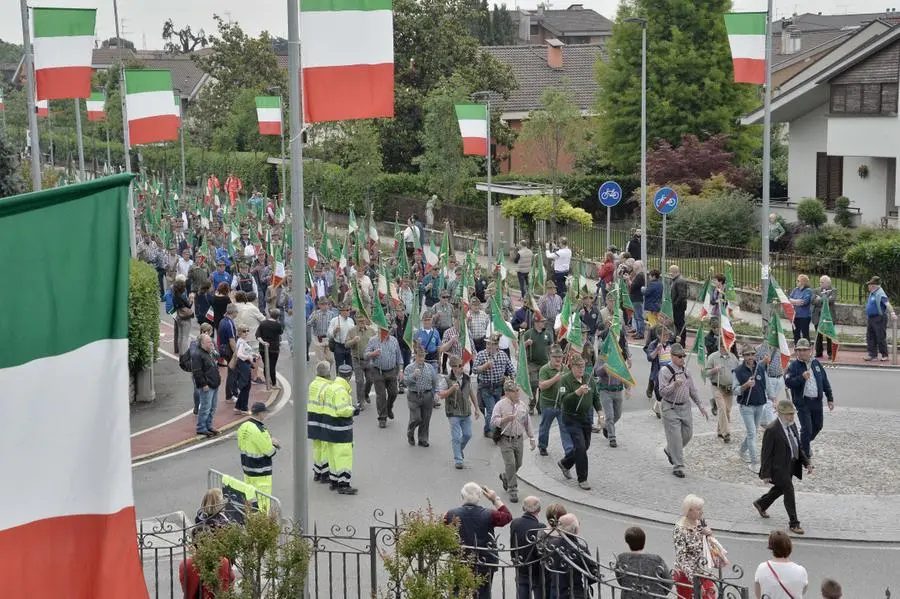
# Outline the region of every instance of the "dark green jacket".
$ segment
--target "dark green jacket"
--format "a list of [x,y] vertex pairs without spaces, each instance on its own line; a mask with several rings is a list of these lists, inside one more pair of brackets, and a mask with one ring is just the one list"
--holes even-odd
[[[583,422],[590,422],[590,411],[591,407],[598,411],[602,410],[599,393],[588,371],[582,376],[582,382],[577,381],[571,371],[563,376],[560,382],[561,410],[567,416]],[[583,384],[589,385],[589,391],[581,397],[574,392]]]

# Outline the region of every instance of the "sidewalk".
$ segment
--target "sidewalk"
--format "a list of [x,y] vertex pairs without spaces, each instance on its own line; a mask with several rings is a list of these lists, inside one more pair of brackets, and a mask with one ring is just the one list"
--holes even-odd
[[[156,393],[156,401],[146,404],[131,404],[131,442],[132,462],[138,462],[208,440],[205,436],[196,435],[196,417],[193,413],[193,383],[190,375],[180,369],[174,356],[161,353],[159,360],[154,367],[154,382]],[[221,432],[218,438],[235,429],[249,417],[233,413],[234,404],[225,400],[224,383],[227,369],[223,367],[220,371],[223,383],[220,387],[214,421],[214,427]],[[278,389],[267,391],[265,385],[252,383],[249,404],[261,401],[270,406],[277,401],[282,391]],[[164,321],[161,328],[160,349],[170,353],[173,348],[173,329]]]

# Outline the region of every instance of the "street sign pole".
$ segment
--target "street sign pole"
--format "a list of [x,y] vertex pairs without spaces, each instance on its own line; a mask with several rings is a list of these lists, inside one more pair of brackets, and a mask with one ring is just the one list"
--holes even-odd
[[666,251],[667,229],[667,215],[663,213],[662,220],[662,245],[661,256],[660,273],[664,272],[666,260]]
[[[611,207],[607,206],[606,215],[606,241],[605,250],[608,251],[610,247],[611,229]],[[604,254],[605,257],[605,251]]]
[[665,267],[666,257],[667,215],[675,211],[678,204],[678,196],[676,191],[668,187],[663,187],[657,191],[654,197],[654,206],[658,213],[662,215],[662,243],[660,272],[662,273]]
[[606,231],[606,250],[610,248],[611,234],[611,208],[621,202],[622,194],[621,186],[614,181],[607,181],[602,184],[598,190],[598,198],[601,204],[607,208]]

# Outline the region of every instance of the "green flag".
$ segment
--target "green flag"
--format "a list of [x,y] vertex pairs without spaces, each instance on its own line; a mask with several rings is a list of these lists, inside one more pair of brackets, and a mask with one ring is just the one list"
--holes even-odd
[[515,334],[505,320],[503,319],[500,305],[497,304],[496,299],[493,299],[491,303],[491,322],[494,332],[502,334],[512,340],[516,340],[517,338]]
[[567,330],[565,337],[569,344],[580,349],[583,347],[584,343],[582,329],[582,322],[577,309],[573,313],[570,319],[571,323]]
[[618,336],[611,333],[606,336],[598,355],[605,357],[605,364],[607,373],[613,378],[619,381],[626,386],[631,387],[635,386],[636,382],[629,370],[618,342]]
[[349,216],[348,221],[348,233],[352,235],[352,234],[356,233],[359,229],[356,219],[354,211],[352,206],[350,206]]
[[541,252],[534,252],[532,260],[532,265],[530,279],[530,283],[531,291],[534,296],[539,297],[544,294],[545,276],[543,260],[543,256]]
[[389,330],[389,326],[380,301],[378,298],[378,292],[375,291],[373,299],[373,304],[371,320],[373,324],[379,327],[380,329]]
[[707,358],[706,353],[704,329],[704,321],[701,320],[697,331],[692,350],[697,355],[697,362],[700,367],[701,377],[705,382],[707,378],[705,368]]
[[[567,293],[563,301],[560,314],[560,327],[557,339],[561,341],[566,338],[570,324],[572,309],[570,297],[571,294]],[[551,328],[554,323],[550,323]]]
[[528,369],[527,355],[526,350],[525,343],[520,339],[518,346],[518,360],[516,374],[516,382],[521,389],[525,392],[527,397],[530,398],[533,396],[533,391],[531,387]]
[[827,298],[822,298],[822,308],[820,320],[817,328],[817,335],[821,335],[827,339],[831,340],[832,350],[831,357],[832,362],[836,361],[837,354],[839,345],[837,339],[837,335],[829,303]]
[[726,281],[725,284],[725,298],[730,302],[736,302],[738,298],[737,297],[734,284],[733,267],[732,263],[726,260],[725,264],[724,273]]
[[619,300],[621,303],[621,307],[625,309],[627,312],[632,313],[634,312],[634,306],[632,302],[628,291],[628,287],[623,278],[620,278],[619,283]]
[[321,242],[318,251],[318,257],[320,261],[331,261],[331,254],[329,245],[329,241],[328,237],[327,232],[323,232]]
[[[671,295],[671,285],[664,280],[663,283],[664,288],[662,305],[661,308],[661,313],[667,317],[670,324],[674,322],[674,317],[672,300]],[[681,332],[676,331],[676,336]]]
[[419,327],[419,314],[420,310],[419,301],[414,298],[412,308],[409,315],[404,332],[403,338],[407,345],[412,350],[413,348],[413,337],[416,331]]

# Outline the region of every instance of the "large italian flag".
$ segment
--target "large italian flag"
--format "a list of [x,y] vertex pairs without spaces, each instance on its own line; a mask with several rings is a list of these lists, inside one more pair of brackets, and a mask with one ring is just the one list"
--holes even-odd
[[257,96],[255,100],[259,127],[259,133],[262,135],[281,135],[282,131],[282,117],[281,98],[277,96]]
[[23,288],[42,290],[0,317],[0,333],[10,351],[0,352],[0,385],[4,415],[0,451],[7,461],[7,485],[0,499],[0,595],[5,599],[147,598],[137,547],[131,468],[128,398],[128,314],[129,232],[126,205],[130,175],[126,174],[0,200],[0,251],[20,256],[24,261],[17,273]]
[[179,110],[175,103],[170,70],[125,69],[126,103],[130,144],[135,145],[177,140],[180,123]]
[[765,61],[767,13],[763,12],[745,12],[741,13],[729,13],[724,16],[729,43],[733,60],[734,76],[735,82],[743,83],[764,84],[766,77],[766,65]]
[[34,36],[33,41],[37,99],[62,99],[87,98],[91,95],[92,55],[95,37],[96,9],[48,8],[32,8]]
[[301,57],[302,63],[304,120],[308,123],[394,116],[394,66],[392,4],[391,0],[301,0]]
[[487,152],[487,107],[483,104],[456,104],[454,107],[458,120],[463,143],[463,155],[485,156]]
[[87,116],[89,121],[102,121],[106,119],[105,106],[106,98],[104,93],[100,92],[93,92],[87,100]]

